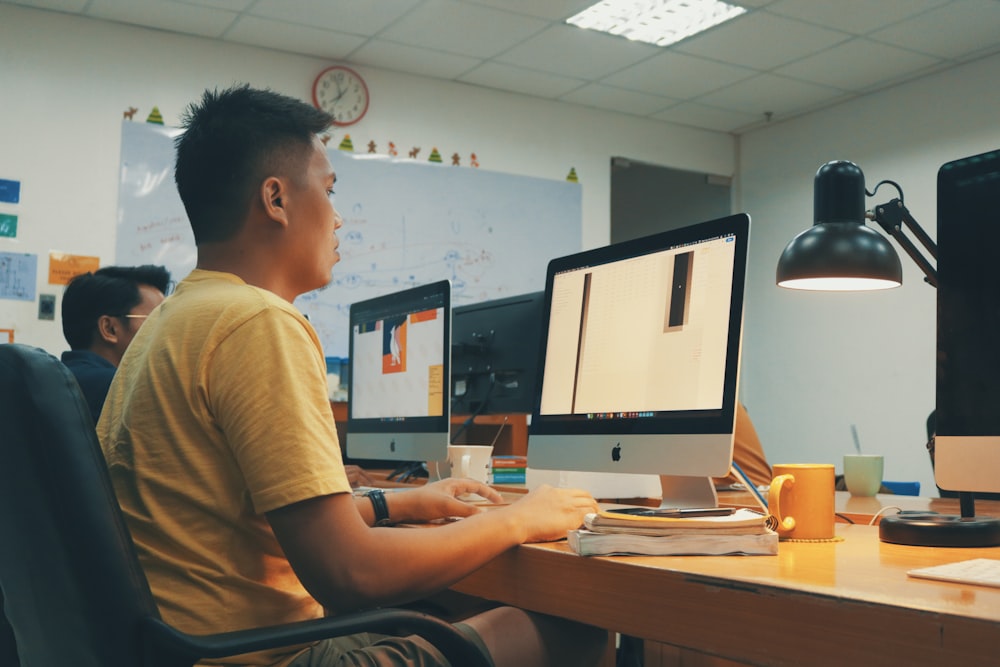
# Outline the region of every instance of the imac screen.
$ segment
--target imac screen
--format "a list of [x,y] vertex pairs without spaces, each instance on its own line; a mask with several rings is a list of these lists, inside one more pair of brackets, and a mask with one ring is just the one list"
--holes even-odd
[[349,398],[347,432],[347,454],[353,459],[372,459],[414,461],[442,460],[446,458],[450,423],[448,399],[449,391],[451,315],[449,281],[440,281],[351,304],[350,312]]
[[749,217],[738,214],[553,260],[547,270],[541,373],[529,434],[529,468],[712,477],[727,475],[731,466],[741,335]]
[[530,413],[535,396],[535,382],[541,338],[543,291],[482,302],[453,308],[452,397],[451,409],[454,414],[499,414]]
[[1000,324],[1000,150],[948,162],[938,172],[937,390],[936,394],[935,479],[942,490],[1000,493],[1000,347],[997,336]]

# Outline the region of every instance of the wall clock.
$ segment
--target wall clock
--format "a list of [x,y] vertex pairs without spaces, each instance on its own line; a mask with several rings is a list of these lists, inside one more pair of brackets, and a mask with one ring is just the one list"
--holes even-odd
[[366,84],[362,77],[352,69],[342,66],[332,66],[319,73],[314,82],[312,92],[314,106],[332,115],[336,126],[348,126],[356,123],[363,118],[369,108],[369,92]]

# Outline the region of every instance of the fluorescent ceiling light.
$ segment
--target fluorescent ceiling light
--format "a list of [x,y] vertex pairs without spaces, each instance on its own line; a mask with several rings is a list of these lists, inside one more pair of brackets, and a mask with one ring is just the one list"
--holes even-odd
[[746,9],[718,0],[604,0],[568,19],[567,23],[583,28],[596,30],[660,46],[667,46],[745,13]]

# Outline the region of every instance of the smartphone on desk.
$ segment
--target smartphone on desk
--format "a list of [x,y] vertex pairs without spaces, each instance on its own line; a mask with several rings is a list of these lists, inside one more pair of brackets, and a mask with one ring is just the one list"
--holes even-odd
[[638,507],[630,507],[626,508],[611,509],[607,511],[613,513],[654,517],[683,518],[706,516],[725,516],[733,514],[736,508],[728,507],[704,508],[660,508]]

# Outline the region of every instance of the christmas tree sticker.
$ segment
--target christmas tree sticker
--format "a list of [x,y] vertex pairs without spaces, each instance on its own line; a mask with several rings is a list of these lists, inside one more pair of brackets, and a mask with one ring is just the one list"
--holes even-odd
[[575,167],[571,167],[571,168],[566,178],[567,181],[577,183],[579,182],[577,174],[575,170]]
[[349,134],[345,134],[343,139],[339,145],[339,150],[349,152],[353,152],[353,144],[351,138]]
[[164,121],[162,116],[157,106],[154,106],[147,119],[146,122],[156,124],[163,125]]
[[441,155],[436,147],[434,147],[428,159],[429,162],[441,163],[442,159]]

